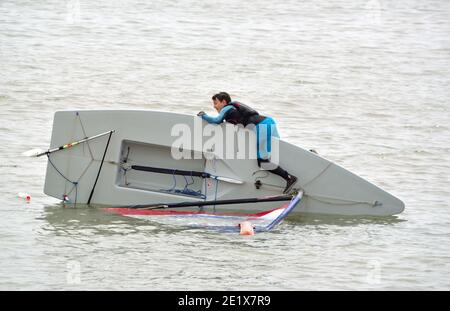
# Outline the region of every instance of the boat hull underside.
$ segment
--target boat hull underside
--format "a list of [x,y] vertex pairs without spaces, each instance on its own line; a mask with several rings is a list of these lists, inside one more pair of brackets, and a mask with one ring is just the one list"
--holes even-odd
[[[50,149],[77,140],[111,130],[115,130],[111,137],[103,164],[101,160],[104,154],[108,139],[107,135],[80,145],[50,154],[46,175],[44,191],[47,195],[60,199],[67,195],[71,202],[87,203],[98,175],[98,180],[92,195],[91,204],[118,206],[141,204],[170,203],[272,196],[281,194],[286,183],[283,179],[266,171],[261,171],[255,159],[225,159],[218,152],[209,150],[208,157],[215,156],[208,160],[200,147],[194,146],[191,154],[194,159],[173,159],[171,148],[178,136],[172,136],[173,125],[184,124],[195,131],[198,121],[196,116],[152,111],[62,111],[55,114]],[[301,204],[292,213],[303,213],[349,215],[385,216],[401,213],[404,208],[403,202],[385,191],[341,167],[316,154],[295,146],[283,141],[279,141],[280,166],[300,178],[295,187],[305,190]],[[136,165],[202,172],[207,172],[214,175],[231,178],[243,183],[235,183],[207,178],[148,172],[130,169],[131,165]],[[281,202],[268,202],[205,207],[206,210],[215,208],[226,211],[241,210],[252,212],[262,211],[278,207]],[[251,131],[236,127],[236,131],[248,131],[247,135],[255,135]],[[202,122],[200,130],[208,124]]]

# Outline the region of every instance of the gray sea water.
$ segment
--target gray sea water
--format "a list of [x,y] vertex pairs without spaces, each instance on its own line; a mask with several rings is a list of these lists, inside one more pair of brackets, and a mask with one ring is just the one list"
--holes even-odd
[[[0,0],[0,290],[136,290],[450,290],[450,2],[445,0],[248,1],[242,0],[213,1],[181,0],[174,1]],[[186,229],[107,214],[96,208],[64,208],[58,201],[43,194],[46,160],[19,156],[28,149],[49,147],[54,111],[69,109],[147,109],[196,113],[200,110],[213,111],[210,98],[217,91],[228,91],[233,97],[276,119],[283,139],[307,149],[313,148],[326,157],[387,190],[405,202],[406,210],[396,217],[375,220],[322,217],[288,219],[272,232],[246,237],[197,229]],[[26,203],[16,196],[21,191],[31,193],[31,203]]]

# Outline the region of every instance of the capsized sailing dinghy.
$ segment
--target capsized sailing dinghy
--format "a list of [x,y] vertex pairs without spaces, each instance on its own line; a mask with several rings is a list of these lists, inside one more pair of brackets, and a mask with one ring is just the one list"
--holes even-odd
[[[180,138],[174,130],[178,124],[195,133],[199,131],[206,140],[212,134],[205,130],[207,126],[220,127],[226,132],[225,126],[234,128],[233,136],[242,133],[250,136],[255,135],[253,131],[229,124],[209,125],[195,116],[183,114],[153,111],[106,110],[89,111],[61,111],[55,112],[50,150],[40,153],[48,156],[48,162],[44,190],[47,195],[75,203],[102,204],[115,206],[143,204],[162,204],[182,202],[196,202],[220,200],[230,200],[281,195],[285,182],[280,177],[259,169],[256,160],[250,158],[226,157],[216,149],[197,144],[195,138],[191,147],[182,150],[191,154],[191,158],[174,159],[172,149]],[[346,215],[363,215],[386,216],[401,213],[405,207],[403,202],[382,189],[317,154],[279,140],[280,166],[300,178],[295,187],[304,191],[304,196],[299,208],[292,213],[308,213]],[[277,202],[248,202],[244,204],[231,204],[220,206],[221,210],[245,209],[254,212],[275,208]],[[227,144],[224,136],[224,144],[229,152],[237,154],[240,147]],[[205,206],[206,210],[215,206]]]

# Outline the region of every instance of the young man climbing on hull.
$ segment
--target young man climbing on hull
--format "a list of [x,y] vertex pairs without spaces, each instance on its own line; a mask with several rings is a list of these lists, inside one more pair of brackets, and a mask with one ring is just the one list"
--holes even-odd
[[[251,123],[255,126],[257,137],[257,157],[258,165],[261,169],[262,163],[270,163],[271,143],[272,137],[280,138],[275,121],[270,117],[266,117],[261,115],[256,111],[248,106],[236,101],[232,101],[230,95],[225,92],[221,92],[212,96],[213,104],[219,115],[215,117],[210,116],[202,111],[198,113],[198,116],[210,123],[219,124],[224,121],[234,124],[240,124],[245,127]],[[286,182],[286,186],[283,192],[288,194],[297,181],[297,177],[290,174],[279,166],[276,166],[276,168],[269,171],[283,178]]]

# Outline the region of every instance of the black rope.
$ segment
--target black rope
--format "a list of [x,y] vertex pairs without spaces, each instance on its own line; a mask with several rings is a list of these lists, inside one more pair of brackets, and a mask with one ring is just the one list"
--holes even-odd
[[89,198],[87,202],[87,204],[90,204],[95,188],[101,171],[108,148],[112,134],[112,132],[110,132],[103,156],[101,162],[97,175],[96,179],[90,194]]
[[[74,204],[76,207],[77,200],[78,190],[77,192],[78,182],[74,182],[69,179],[61,173],[51,160],[50,158],[50,154],[49,153],[45,154],[47,155],[49,162],[56,171],[67,181],[74,185],[75,189],[75,197]],[[64,201],[64,198],[63,199]]]
[[77,186],[78,188],[78,183],[76,183],[75,186],[75,199],[74,204],[76,208],[77,200],[78,193]]

